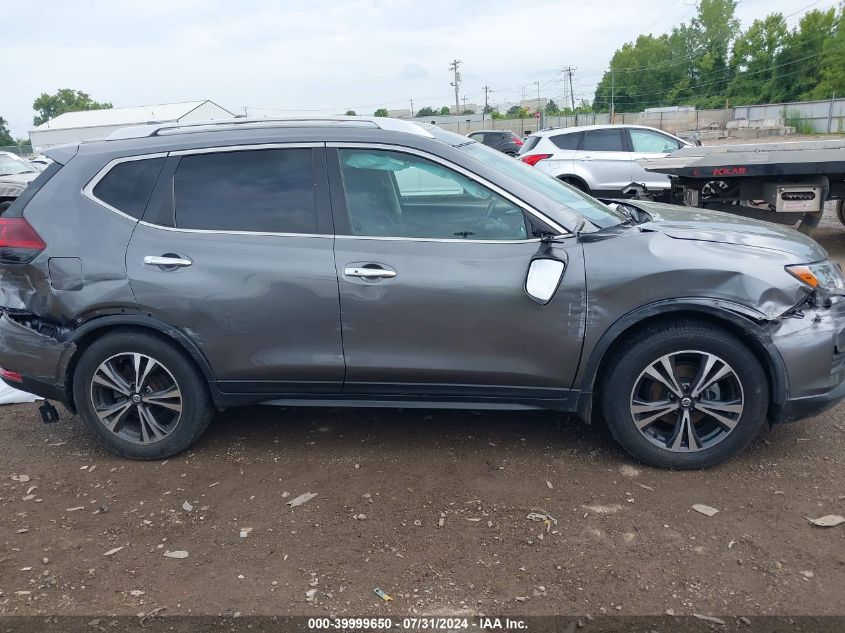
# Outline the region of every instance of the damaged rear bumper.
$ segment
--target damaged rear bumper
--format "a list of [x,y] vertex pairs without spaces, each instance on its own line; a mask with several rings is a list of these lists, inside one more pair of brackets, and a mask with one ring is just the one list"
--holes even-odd
[[17,389],[49,399],[56,400],[72,409],[72,401],[65,382],[65,371],[67,362],[75,347],[72,342],[63,342],[52,337],[46,336],[12,318],[5,312],[0,314],[0,367],[22,375],[22,382],[17,382],[3,379],[5,383]]

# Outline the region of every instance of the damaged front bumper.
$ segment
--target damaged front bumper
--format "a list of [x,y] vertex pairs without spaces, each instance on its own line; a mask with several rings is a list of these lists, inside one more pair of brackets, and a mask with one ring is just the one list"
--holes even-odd
[[67,364],[75,349],[74,343],[61,341],[57,338],[43,334],[27,324],[25,320],[17,320],[6,311],[0,314],[0,367],[20,374],[22,378],[21,382],[2,379],[5,383],[17,389],[49,399],[57,400],[67,407],[72,409],[72,400],[70,396],[69,387],[65,382]]
[[818,415],[845,399],[845,297],[835,295],[819,305],[807,305],[786,315],[770,332],[771,339],[781,356],[786,369],[788,385],[787,397],[774,413],[772,422],[790,422]]

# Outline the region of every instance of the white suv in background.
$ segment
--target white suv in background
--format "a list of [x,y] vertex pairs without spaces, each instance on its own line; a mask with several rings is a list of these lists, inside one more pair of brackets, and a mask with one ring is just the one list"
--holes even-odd
[[669,176],[645,171],[635,160],[641,158],[662,156],[692,144],[682,139],[657,129],[633,125],[594,125],[553,129],[538,131],[527,138],[518,155],[522,161],[593,195],[618,195],[627,187],[633,183],[644,186],[651,193],[670,189]]

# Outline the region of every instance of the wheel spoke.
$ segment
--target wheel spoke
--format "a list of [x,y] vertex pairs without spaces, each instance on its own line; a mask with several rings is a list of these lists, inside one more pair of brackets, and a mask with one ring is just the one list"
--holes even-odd
[[668,446],[672,451],[684,451],[683,440],[686,440],[687,444],[686,450],[691,451],[696,451],[701,448],[694,430],[689,410],[683,410],[679,417],[679,421],[675,428],[675,432],[674,437],[670,439]]
[[121,376],[114,370],[109,361],[102,363],[95,373],[94,378],[94,382],[119,393],[127,397],[131,395],[131,388]]
[[148,404],[163,407],[178,412],[182,412],[181,395],[181,391],[176,387],[172,387],[171,389],[150,394],[144,396],[144,401]]
[[[641,431],[677,407],[677,404],[671,401],[643,402],[635,400],[631,406],[631,412],[634,417],[635,424]],[[650,414],[642,418],[637,418],[637,415]]]
[[[741,401],[736,401],[727,403],[706,401],[698,401],[696,408],[717,421],[729,430],[732,430],[736,425],[743,410],[743,406]],[[734,419],[724,414],[732,414],[736,416]]]
[[160,365],[153,359],[146,356],[146,365],[137,383],[137,389],[140,391],[153,370]]
[[[650,366],[645,370],[645,374],[661,383],[675,395],[680,398],[682,395],[682,391],[675,378],[674,371],[668,356],[664,356]],[[658,367],[658,363],[665,372],[665,376]]]
[[99,409],[95,409],[98,416],[105,426],[111,431],[119,430],[119,424],[127,412],[132,408],[133,404],[132,400],[124,400],[104,408]]
[[[142,404],[138,405],[139,418],[142,436],[144,442],[157,441],[167,435],[168,431],[161,427],[148,407]],[[151,433],[154,439],[151,440],[150,435]]]
[[[696,397],[713,384],[733,373],[732,369],[722,361],[711,354],[707,354],[701,370],[697,379],[695,388],[691,392],[691,397]],[[713,370],[716,363],[721,363],[722,366],[713,374]]]

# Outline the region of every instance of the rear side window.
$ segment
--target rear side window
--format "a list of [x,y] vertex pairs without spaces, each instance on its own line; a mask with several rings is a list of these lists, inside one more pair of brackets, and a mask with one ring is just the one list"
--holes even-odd
[[237,151],[188,155],[182,158],[174,176],[175,225],[180,228],[283,233],[316,233],[317,225],[312,150],[306,148]]
[[617,129],[608,129],[604,130],[585,131],[581,149],[585,151],[611,151],[622,152],[627,151],[623,142],[622,131]]
[[165,158],[155,158],[126,161],[117,164],[97,183],[92,192],[96,198],[114,208],[135,218],[141,218],[159,174],[165,162]]
[[559,149],[566,150],[577,150],[581,136],[581,133],[569,133],[567,134],[561,134],[554,136],[550,139]]
[[540,140],[540,136],[529,136],[525,141],[521,148],[519,153],[522,154],[526,153],[530,151],[538,144]]

